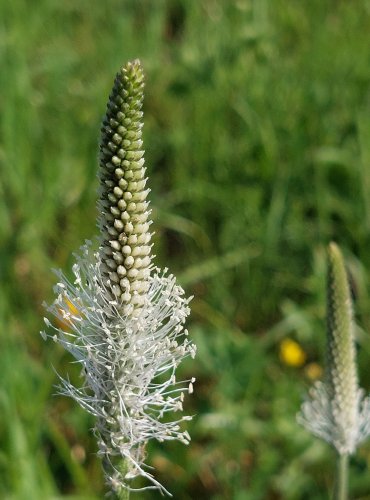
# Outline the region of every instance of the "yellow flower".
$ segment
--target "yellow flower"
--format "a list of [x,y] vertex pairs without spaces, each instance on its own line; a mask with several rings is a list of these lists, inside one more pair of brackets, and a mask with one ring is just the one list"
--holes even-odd
[[279,352],[280,360],[285,364],[289,366],[296,367],[300,367],[305,363],[306,359],[306,354],[298,343],[291,339],[287,338],[281,341],[280,346]]
[[81,316],[81,312],[77,308],[68,298],[64,298],[65,303],[67,307],[60,308],[59,311],[61,315],[56,318],[56,323],[58,327],[65,331],[69,331],[71,326],[71,321],[70,317],[73,316]]

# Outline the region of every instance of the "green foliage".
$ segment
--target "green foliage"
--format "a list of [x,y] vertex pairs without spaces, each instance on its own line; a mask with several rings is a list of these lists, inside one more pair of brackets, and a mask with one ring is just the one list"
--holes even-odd
[[[185,376],[197,375],[194,396],[184,403],[196,416],[188,428],[194,440],[188,448],[176,444],[150,447],[151,460],[161,480],[177,499],[326,499],[331,486],[332,454],[294,423],[305,388],[309,364],[321,362],[324,349],[324,247],[331,239],[340,242],[352,276],[356,310],[365,331],[370,331],[369,283],[370,261],[370,129],[369,2],[260,0],[107,0],[103,2],[39,0],[36,7],[28,0],[0,1],[0,240],[0,497],[6,499],[103,498],[104,488],[88,416],[68,400],[52,396],[57,379],[51,367],[62,373],[71,359],[56,346],[43,343],[37,331],[42,327],[42,301],[51,297],[52,267],[70,268],[70,254],[95,233],[96,174],[98,133],[113,75],[124,62],[140,57],[147,77],[144,138],[152,201],[157,261],[182,277],[188,292],[194,294],[191,334],[199,346],[199,355],[183,369]],[[370,448],[365,444],[350,465],[352,498],[366,498],[370,491],[369,473]],[[296,368],[283,365],[278,356],[279,341],[288,335],[298,341],[307,353],[306,367]],[[368,334],[358,329],[361,386],[370,389]],[[142,498],[159,498],[157,493],[146,493]]]

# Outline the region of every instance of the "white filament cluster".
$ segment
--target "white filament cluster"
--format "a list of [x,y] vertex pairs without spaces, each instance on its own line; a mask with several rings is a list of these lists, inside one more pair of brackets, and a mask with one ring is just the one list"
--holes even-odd
[[[191,392],[194,379],[178,382],[175,377],[176,368],[185,356],[195,356],[195,346],[188,340],[184,322],[189,313],[189,299],[184,298],[184,291],[177,285],[173,276],[152,267],[148,281],[148,288],[143,297],[143,306],[136,315],[123,314],[119,299],[112,298],[106,276],[102,271],[101,249],[94,253],[87,242],[73,267],[74,282],[70,281],[58,270],[59,281],[55,287],[56,299],[52,305],[46,307],[65,328],[53,327],[47,318],[45,324],[55,330],[54,335],[42,332],[44,337],[51,337],[69,351],[82,366],[84,377],[83,387],[75,387],[66,379],[62,379],[62,393],[72,397],[84,408],[96,417],[96,431],[98,435],[99,451],[103,458],[106,477],[112,489],[126,488],[135,490],[130,481],[137,476],[143,476],[150,480],[151,486],[166,492],[147,469],[145,463],[145,445],[151,438],[161,441],[177,439],[186,444],[191,440],[187,432],[180,429],[181,422],[191,418],[184,416],[176,420],[169,420],[167,414],[181,410],[185,392]],[[118,465],[121,459],[126,459],[126,469],[123,475]]]
[[358,446],[370,435],[370,397],[364,398],[364,391],[358,388],[353,395],[353,406],[343,405],[341,400],[332,398],[325,383],[318,381],[310,391],[310,398],[302,405],[301,410],[297,418],[298,422],[304,426],[310,432],[318,437],[323,439],[335,447],[339,454],[353,454]]

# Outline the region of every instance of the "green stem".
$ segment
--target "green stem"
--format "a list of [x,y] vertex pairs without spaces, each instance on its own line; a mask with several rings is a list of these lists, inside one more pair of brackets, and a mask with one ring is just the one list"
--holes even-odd
[[333,500],[348,500],[348,454],[338,454],[337,463],[337,482],[335,495]]
[[[129,500],[130,496],[130,491],[126,488],[122,488],[117,492],[116,497],[117,495],[117,500]],[[122,460],[118,467],[117,467],[122,474],[124,476],[125,476],[128,470],[127,464],[126,460],[122,459]]]
[[124,488],[122,488],[117,494],[117,500],[129,500],[130,496],[130,491],[128,489]]

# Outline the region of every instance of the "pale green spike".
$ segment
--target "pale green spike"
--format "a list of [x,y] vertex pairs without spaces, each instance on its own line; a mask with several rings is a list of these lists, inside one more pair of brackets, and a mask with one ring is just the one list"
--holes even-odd
[[339,454],[344,456],[355,452],[356,448],[370,433],[370,399],[363,397],[363,392],[358,386],[354,332],[354,324],[350,288],[343,258],[340,249],[335,243],[331,243],[328,248],[327,299],[327,339],[326,374],[324,382],[317,382],[310,392],[310,397],[302,406],[298,421],[314,434],[332,444]]
[[337,439],[343,443],[352,441],[351,429],[356,429],[358,417],[358,386],[354,337],[354,329],[352,301],[347,274],[342,255],[339,248],[335,243],[330,243],[328,250],[327,298],[327,350],[326,379],[327,389],[331,402],[333,419],[337,427]]
[[107,105],[106,113],[101,129],[99,178],[100,182],[100,195],[98,204],[102,251],[103,273],[106,279],[106,285],[120,304],[121,311],[126,314],[137,312],[142,307],[145,294],[149,287],[149,278],[151,263],[151,234],[149,230],[151,223],[147,197],[149,190],[145,188],[146,182],[142,144],[143,114],[141,110],[144,96],[144,74],[139,60],[126,63],[117,74]]

